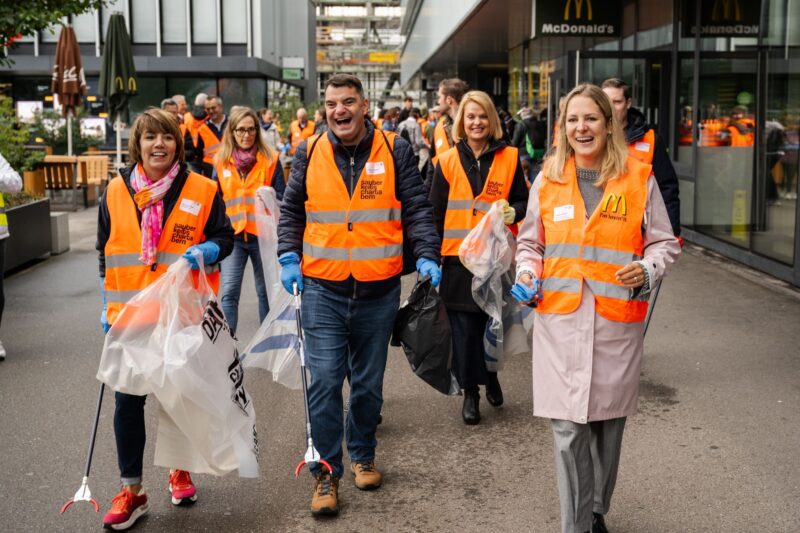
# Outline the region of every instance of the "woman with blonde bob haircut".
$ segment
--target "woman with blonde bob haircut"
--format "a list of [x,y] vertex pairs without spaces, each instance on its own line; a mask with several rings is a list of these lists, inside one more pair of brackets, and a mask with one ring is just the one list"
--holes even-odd
[[462,416],[464,423],[471,425],[480,423],[479,385],[485,385],[486,400],[494,407],[499,407],[504,400],[496,372],[488,370],[483,347],[483,339],[488,317],[473,300],[471,288],[472,274],[460,263],[458,249],[464,237],[476,226],[493,203],[501,203],[505,224],[514,225],[524,214],[528,194],[517,148],[509,146],[502,139],[502,131],[495,107],[489,95],[480,91],[469,91],[461,99],[452,130],[455,146],[440,154],[435,169],[430,192],[437,229],[443,237],[442,246],[443,265],[440,292],[447,308],[453,334],[453,361],[454,373],[464,393]]
[[267,143],[256,114],[251,108],[236,105],[231,110],[228,122],[223,134],[221,150],[216,154],[213,177],[218,181],[230,220],[235,233],[233,253],[222,263],[222,276],[221,305],[232,332],[236,331],[238,320],[238,307],[244,270],[248,259],[252,262],[259,305],[259,322],[263,322],[269,310],[266,285],[259,248],[255,212],[257,190],[262,186],[270,186],[275,190],[278,201],[282,200],[285,187],[283,170],[278,161],[278,155]]
[[651,166],[629,156],[609,100],[598,86],[582,84],[571,91],[563,104],[556,150],[548,158],[532,186],[516,252],[517,280],[511,292],[521,303],[536,306],[533,333],[533,373],[534,415],[551,419],[561,511],[563,533],[609,532],[604,523],[617,477],[625,420],[637,410],[644,327],[650,290],[657,285],[681,253]]

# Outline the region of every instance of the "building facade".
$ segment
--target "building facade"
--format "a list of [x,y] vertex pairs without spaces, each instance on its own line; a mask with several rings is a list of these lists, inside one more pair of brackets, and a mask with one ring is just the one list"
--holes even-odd
[[401,59],[401,84],[434,90],[440,79],[454,75],[493,95],[497,103],[514,110],[522,104],[549,111],[547,120],[554,121],[559,98],[580,82],[599,83],[610,77],[621,77],[631,86],[633,101],[666,142],[680,181],[682,231],[686,239],[800,287],[800,209],[797,202],[798,148],[800,133],[800,0],[406,0],[403,27],[408,35]]

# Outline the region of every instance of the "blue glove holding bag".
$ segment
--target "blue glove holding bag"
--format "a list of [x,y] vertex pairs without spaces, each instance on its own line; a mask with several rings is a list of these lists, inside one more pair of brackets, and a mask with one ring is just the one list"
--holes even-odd
[[300,264],[300,259],[297,253],[293,252],[287,252],[279,256],[279,262],[282,267],[280,275],[281,282],[285,290],[290,294],[294,294],[293,284],[297,283],[297,289],[301,294],[303,291],[303,279]]
[[102,300],[103,305],[100,317],[100,324],[102,329],[105,335],[109,331],[111,326],[108,322],[107,315],[107,304],[104,283],[104,277],[100,277],[100,281]]
[[218,245],[210,240],[199,244],[190,246],[184,253],[182,257],[188,260],[191,265],[193,270],[198,270],[200,268],[195,255],[197,253],[201,254],[204,265],[209,265],[215,263],[219,255],[220,249]]
[[416,261],[416,269],[421,277],[430,276],[432,287],[437,287],[441,280],[441,267],[434,261],[427,258],[421,258]]
[[511,295],[518,301],[523,304],[536,306],[541,299],[541,287],[540,280],[536,278],[532,278],[532,285],[530,286],[524,283],[517,281],[512,287],[510,291]]

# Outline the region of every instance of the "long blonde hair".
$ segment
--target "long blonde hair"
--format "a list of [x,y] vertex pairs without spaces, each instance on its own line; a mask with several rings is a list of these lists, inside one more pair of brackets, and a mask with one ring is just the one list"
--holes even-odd
[[627,145],[620,125],[614,116],[611,102],[601,88],[592,84],[585,83],[577,86],[568,94],[561,104],[557,129],[557,136],[555,150],[546,159],[543,165],[543,174],[551,181],[559,183],[565,183],[563,172],[567,161],[574,156],[574,151],[568,141],[564,122],[568,106],[572,99],[577,96],[584,96],[593,100],[605,118],[607,128],[610,134],[607,140],[599,177],[595,184],[600,188],[610,179],[627,172],[626,162],[628,155]]
[[488,114],[490,136],[495,140],[502,139],[502,130],[499,117],[491,97],[486,92],[474,90],[466,93],[461,100],[452,128],[452,135],[453,141],[457,143],[462,139],[466,138],[466,133],[464,123],[464,110],[467,103],[472,102],[480,106]]
[[226,164],[231,158],[234,150],[237,146],[234,131],[242,120],[247,117],[252,117],[256,129],[255,138],[255,144],[257,151],[263,155],[270,163],[276,155],[275,151],[266,142],[257,115],[251,108],[243,106],[235,106],[230,111],[229,118],[222,137],[222,146],[215,156],[214,161],[215,166]]

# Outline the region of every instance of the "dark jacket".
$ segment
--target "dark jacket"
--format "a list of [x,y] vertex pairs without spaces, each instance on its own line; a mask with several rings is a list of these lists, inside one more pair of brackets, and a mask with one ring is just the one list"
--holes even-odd
[[[206,241],[211,241],[217,244],[220,250],[217,262],[221,261],[230,254],[233,248],[233,238],[234,234],[230,221],[225,212],[225,205],[221,194],[217,194],[210,211],[209,217],[203,231]],[[105,194],[103,194],[99,202],[97,235],[96,248],[98,252],[100,278],[105,276],[105,262],[104,249],[110,235],[112,221],[109,213]],[[185,165],[182,165],[181,170],[163,199],[164,207],[163,224],[167,221],[179,197],[188,176],[188,172]],[[124,181],[132,199],[135,194],[130,184],[130,177],[134,164],[120,171],[121,177]],[[137,208],[137,216],[141,224],[141,213]]]
[[[656,132],[655,137],[655,144],[652,164],[653,172],[664,200],[673,231],[676,236],[680,236],[680,210],[679,187],[677,176],[670,159],[663,139]],[[625,132],[626,141],[630,144],[639,141],[651,129],[647,123],[645,117],[638,109],[631,107],[628,111]]]
[[511,145],[520,149],[520,157],[531,157],[527,152],[526,136],[530,138],[533,149],[544,149],[546,144],[546,122],[543,123],[534,117],[530,117],[516,123]]
[[[197,143],[193,144],[190,132],[187,130],[184,137],[185,153],[185,157],[186,161],[204,169],[208,171],[207,176],[211,177],[211,168],[205,169],[209,166],[203,163],[204,141],[201,135],[197,135]],[[221,141],[223,134],[228,122],[228,117],[226,114],[219,130],[209,119],[205,123],[212,133]],[[193,110],[192,114],[197,118]]]
[[[444,256],[443,261],[442,281],[439,292],[449,310],[479,312],[480,310],[473,300],[471,290],[472,275],[462,264],[458,256]],[[469,180],[474,198],[481,193],[486,182],[496,151],[507,144],[502,140],[493,142],[477,161],[465,140],[456,144],[461,164]],[[437,163],[430,193],[436,227],[439,236],[443,235],[444,221],[449,195],[449,184],[440,167]],[[518,160],[507,202],[515,209],[515,222],[522,220],[525,216],[528,199],[528,191],[521,166]]]
[[[439,263],[440,259],[441,240],[434,227],[431,207],[425,193],[420,175],[414,160],[413,152],[407,141],[397,137],[394,144],[393,158],[395,163],[395,195],[402,205],[402,219],[404,238],[411,246],[414,260],[424,257]],[[291,173],[284,196],[278,228],[278,256],[291,251],[302,257],[303,237],[306,225],[305,201],[307,200],[306,179],[308,141],[303,141],[296,150]],[[365,120],[367,133],[355,149],[344,147],[330,130],[326,134],[333,146],[335,161],[345,185],[351,196],[369,156],[374,135],[382,135],[369,120]],[[370,282],[358,282],[351,276],[343,281],[315,280],[336,294],[347,295],[355,299],[367,299],[380,297],[400,283],[400,275],[385,280]],[[319,157],[313,151],[311,157]]]

